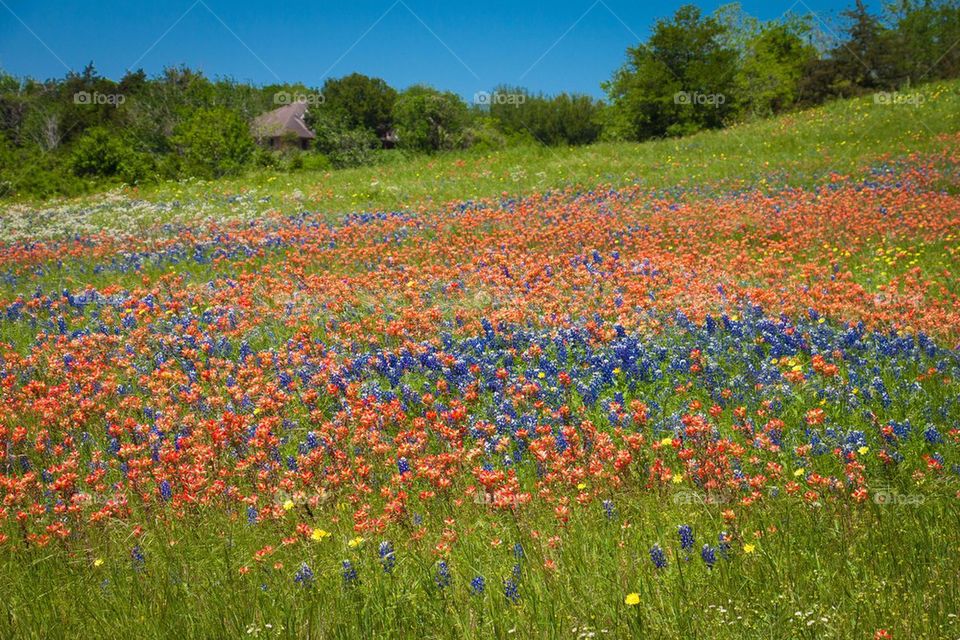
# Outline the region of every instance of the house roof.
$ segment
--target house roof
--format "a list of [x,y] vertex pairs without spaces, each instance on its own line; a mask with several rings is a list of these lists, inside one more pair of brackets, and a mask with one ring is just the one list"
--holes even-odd
[[303,120],[307,109],[307,102],[296,101],[262,114],[254,119],[252,126],[254,135],[261,138],[278,137],[287,134],[293,134],[299,138],[315,139],[316,135],[307,126]]

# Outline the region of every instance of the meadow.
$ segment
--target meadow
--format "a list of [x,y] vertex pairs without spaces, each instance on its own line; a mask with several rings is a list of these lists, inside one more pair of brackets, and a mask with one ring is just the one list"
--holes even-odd
[[354,170],[169,184],[60,202],[11,205],[0,214],[0,441],[5,449],[0,484],[0,637],[411,638],[960,638],[960,83],[924,85],[922,104],[885,104],[868,97],[680,140],[452,155]]

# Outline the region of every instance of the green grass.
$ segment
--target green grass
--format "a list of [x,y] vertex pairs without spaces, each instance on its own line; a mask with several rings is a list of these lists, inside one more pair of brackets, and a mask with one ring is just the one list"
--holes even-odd
[[[597,638],[871,638],[877,628],[895,628],[901,638],[953,638],[960,634],[960,591],[955,572],[960,563],[960,546],[949,528],[960,525],[957,509],[938,499],[921,506],[849,508],[772,503],[737,525],[747,531],[755,551],[747,556],[737,546],[733,559],[706,570],[697,553],[705,532],[721,529],[716,506],[674,505],[668,496],[641,494],[618,496],[618,518],[608,521],[599,510],[578,516],[569,524],[561,550],[551,553],[562,569],[555,573],[542,569],[546,540],[533,538],[530,532],[552,530],[551,518],[511,520],[477,509],[468,523],[459,509],[458,527],[471,528],[448,558],[454,583],[442,593],[433,582],[436,558],[425,545],[396,544],[397,566],[386,576],[378,564],[374,538],[351,550],[345,542],[351,534],[341,526],[331,537],[308,548],[281,550],[243,577],[238,572],[264,533],[201,512],[175,525],[158,524],[142,546],[147,565],[139,573],[131,569],[129,532],[118,526],[71,559],[39,550],[2,561],[6,615],[0,618],[0,633],[5,638],[124,637],[171,638],[309,637],[314,638],[575,638],[592,631]],[[669,571],[654,573],[647,554],[652,541],[674,541],[678,521],[692,524],[699,543],[689,563],[669,548]],[[525,547],[520,605],[513,606],[504,598],[501,577],[510,575],[517,540]],[[354,562],[362,583],[356,588],[344,588],[339,563],[348,558]],[[303,560],[315,569],[315,583],[307,589],[294,584],[291,577]],[[482,597],[470,594],[469,582],[477,572],[487,575],[487,591]],[[642,604],[627,608],[623,597],[639,592]],[[436,517],[426,523],[433,532],[444,524]],[[489,542],[498,536],[504,543],[495,549]]]
[[[872,638],[877,628],[892,628],[896,638],[960,638],[960,514],[953,484],[919,483],[883,470],[875,460],[868,473],[902,492],[924,495],[923,504],[855,505],[843,500],[809,504],[786,497],[737,511],[738,520],[724,524],[719,506],[673,500],[681,485],[655,491],[628,486],[616,493],[617,517],[608,520],[600,509],[574,509],[561,546],[552,550],[547,539],[558,527],[549,506],[512,515],[468,502],[455,508],[457,492],[435,501],[423,524],[429,535],[418,543],[410,540],[413,524],[400,525],[383,536],[397,544],[397,568],[385,576],[377,560],[377,536],[351,548],[351,505],[334,498],[314,515],[297,506],[282,519],[248,526],[244,512],[197,506],[174,518],[165,505],[139,505],[129,520],[108,521],[65,546],[0,552],[0,638],[287,638],[810,638]],[[428,206],[447,201],[521,194],[560,186],[639,183],[653,188],[809,185],[911,153],[944,149],[943,137],[960,131],[960,82],[923,87],[927,99],[920,107],[877,105],[869,98],[834,103],[819,109],[686,138],[637,144],[607,143],[572,149],[511,149],[488,155],[465,152],[340,172],[260,173],[214,183],[185,182],[114,194],[115,201],[76,222],[74,213],[48,213],[35,229],[148,229],[157,222],[189,219],[198,213],[216,218],[254,216],[269,209],[339,211]],[[865,267],[902,273],[916,261],[956,265],[956,249],[951,236],[935,246],[911,247],[902,239],[878,239],[877,254],[857,257]],[[956,421],[957,382],[928,379],[915,395],[903,390],[887,418],[911,417],[921,429],[929,407],[954,406],[946,421]],[[445,592],[435,588],[436,537],[454,512],[461,537],[448,557],[454,581]],[[54,288],[117,283],[132,287],[144,274],[97,274],[83,270],[36,280]],[[736,533],[733,557],[708,570],[697,555],[702,543],[715,544],[719,529]],[[631,388],[633,397],[660,399],[669,412],[682,410],[691,399],[666,385]],[[192,267],[191,284],[236,270],[252,273],[260,263],[282,261],[280,252],[241,265]],[[516,563],[511,547],[518,542],[525,548],[518,606],[504,598],[502,581]],[[329,539],[279,548],[297,520],[330,530]],[[794,424],[819,400],[814,391],[800,387],[784,397]],[[675,554],[677,524],[692,524],[698,540],[691,561]],[[200,207],[130,213],[129,198],[160,202],[202,203]],[[866,430],[871,427],[862,414],[831,403],[834,423]],[[284,343],[291,330],[278,324],[250,341],[254,348]],[[647,553],[658,542],[669,553],[670,570],[654,572]],[[344,558],[355,562],[361,586],[345,589],[339,567]],[[317,574],[309,589],[292,583],[293,572],[306,560]],[[269,542],[279,549],[262,563],[252,562],[252,553]],[[486,595],[471,595],[470,580],[481,572],[487,579]],[[129,550],[140,543],[147,562],[135,571]],[[246,193],[249,207],[231,208],[223,196]],[[914,363],[895,375],[911,381],[924,371]],[[842,476],[841,462],[827,459],[824,472]],[[24,349],[33,334],[3,336]],[[71,202],[79,210],[104,200],[101,196]],[[944,287],[956,292],[956,273],[942,275]],[[136,537],[131,522],[148,523],[147,535]],[[542,566],[548,555],[560,564],[557,574]],[[638,592],[640,605],[625,606],[625,594]],[[891,388],[898,382],[891,371],[882,371]],[[697,398],[707,407],[712,398],[703,389]],[[153,266],[145,275],[156,277],[164,268]]]
[[[206,202],[219,205],[218,213],[226,218],[237,213],[223,198],[241,194],[253,199],[270,198],[257,206],[258,210],[345,212],[361,210],[435,206],[439,203],[528,193],[573,185],[588,188],[601,184],[613,186],[636,183],[655,188],[722,186],[776,187],[785,184],[804,186],[825,180],[830,173],[855,173],[885,159],[938,148],[937,138],[960,131],[960,81],[931,83],[915,89],[925,97],[920,104],[878,104],[872,96],[834,102],[818,108],[680,138],[635,143],[615,142],[568,148],[538,146],[510,148],[490,153],[470,151],[408,157],[400,152],[387,156],[383,164],[347,170],[292,172],[258,171],[214,182],[191,180],[115,190],[111,197],[114,205],[89,216],[93,226],[113,227],[116,210],[126,199],[152,202]],[[97,195],[62,201],[23,203],[12,207],[32,209],[103,204],[103,196]],[[172,214],[152,213],[152,220],[177,219],[175,207]],[[960,180],[950,180],[943,188],[956,189]],[[41,226],[56,222],[40,220]]]
[[214,183],[170,184],[143,190],[143,198],[163,200],[200,197],[212,190],[223,194],[255,192],[275,196],[281,209],[303,207],[333,212],[420,206],[452,201],[519,194],[572,185],[589,187],[600,183],[618,185],[637,183],[656,188],[707,185],[729,182],[735,185],[762,186],[771,182],[805,185],[822,178],[826,173],[851,173],[883,158],[934,148],[937,136],[960,132],[960,81],[926,85],[918,89],[926,98],[920,106],[877,104],[872,96],[835,102],[819,108],[682,138],[636,143],[602,143],[574,148],[524,147],[483,154],[468,151],[406,160],[399,156],[389,164],[348,170],[289,174],[262,172]]

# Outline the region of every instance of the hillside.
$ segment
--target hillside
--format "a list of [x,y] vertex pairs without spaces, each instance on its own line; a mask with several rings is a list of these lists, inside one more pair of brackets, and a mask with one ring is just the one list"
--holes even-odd
[[[834,102],[823,107],[682,138],[638,143],[610,142],[570,148],[532,147],[510,148],[490,153],[464,152],[410,157],[397,153],[388,164],[339,171],[259,172],[213,182],[193,180],[136,188],[123,188],[104,194],[51,202],[8,205],[0,210],[7,237],[26,237],[82,230],[142,231],[157,223],[213,218],[254,218],[270,210],[339,212],[433,206],[441,203],[507,195],[518,196],[561,187],[636,184],[652,188],[757,187],[784,185],[803,186],[829,179],[829,175],[855,173],[884,160],[943,147],[945,136],[960,131],[960,80],[925,85],[908,94],[881,94]],[[952,179],[944,188],[957,188]]]
[[144,192],[119,191],[50,206],[8,208],[0,258],[0,441],[6,456],[0,479],[1,638],[115,637],[498,638],[578,637],[899,639],[960,637],[958,508],[960,489],[960,337],[958,84],[925,87],[917,105],[856,101],[683,140],[443,156],[342,173],[256,174],[229,181],[167,185]]

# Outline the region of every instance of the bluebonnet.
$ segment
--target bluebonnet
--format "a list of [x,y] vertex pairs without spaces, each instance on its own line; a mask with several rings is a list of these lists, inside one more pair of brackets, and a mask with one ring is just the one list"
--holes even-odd
[[387,541],[382,541],[379,546],[378,552],[380,560],[384,573],[391,573],[395,564],[395,551],[391,542]]
[[649,554],[654,565],[657,569],[661,569],[667,566],[667,559],[662,549],[659,544],[655,544],[650,550]]
[[434,579],[437,586],[441,591],[450,585],[452,581],[452,579],[447,562],[445,560],[441,560],[437,565],[436,574]]
[[130,554],[134,569],[137,571],[143,570],[142,569],[145,564],[145,557],[140,546],[136,544],[132,549]]
[[257,523],[258,519],[258,511],[253,505],[249,505],[247,509],[247,518],[248,524],[252,525]]
[[518,542],[514,544],[513,551],[514,556],[519,560],[524,558],[525,555],[523,547],[521,543]]
[[159,491],[161,498],[165,501],[169,501],[172,496],[172,491],[171,486],[169,482],[163,479],[159,485]]
[[314,574],[310,567],[306,563],[302,563],[294,576],[294,582],[303,586],[310,586],[312,583],[314,578]]
[[678,527],[678,533],[682,550],[688,551],[693,548],[695,542],[691,527],[688,525],[682,525]]
[[476,575],[471,581],[470,585],[471,593],[474,595],[480,595],[484,593],[486,584],[485,578],[481,575]]
[[410,470],[410,465],[408,461],[405,457],[400,457],[397,463],[398,470],[401,475],[408,473]]
[[342,563],[342,576],[344,585],[349,587],[356,584],[358,577],[357,571],[349,560],[344,560]]
[[613,519],[616,514],[616,509],[614,504],[612,500],[604,500],[602,504],[605,514],[608,519]]
[[924,436],[927,442],[931,444],[939,444],[943,442],[942,434],[938,431],[936,427],[931,424],[924,432]]
[[729,555],[731,535],[725,531],[721,531],[718,535],[718,548],[721,558],[727,559]]
[[518,581],[513,577],[504,580],[504,595],[511,604],[517,604],[520,598]]
[[701,553],[701,557],[707,566],[712,569],[716,561],[716,552],[715,548],[707,544],[704,544]]

